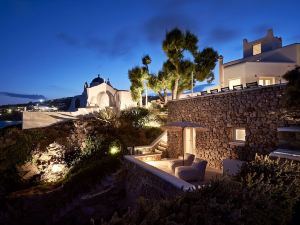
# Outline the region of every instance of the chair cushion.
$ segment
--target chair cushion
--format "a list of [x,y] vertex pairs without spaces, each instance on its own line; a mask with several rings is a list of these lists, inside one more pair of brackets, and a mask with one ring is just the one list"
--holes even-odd
[[184,155],[188,157],[187,158],[185,157],[184,161],[181,159],[177,159],[170,161],[169,162],[169,169],[173,171],[171,172],[175,172],[175,168],[179,166],[189,166],[191,165],[193,161],[195,156],[192,154],[187,153]]
[[194,181],[199,180],[202,178],[199,175],[199,171],[196,169],[190,166],[180,166],[175,168],[175,176],[176,176],[181,179],[187,181]]
[[175,168],[175,176],[176,176],[186,181],[192,181],[197,180],[199,181],[204,180],[206,167],[207,165],[207,161],[205,160],[195,159],[195,162],[191,165],[193,166],[179,166]]

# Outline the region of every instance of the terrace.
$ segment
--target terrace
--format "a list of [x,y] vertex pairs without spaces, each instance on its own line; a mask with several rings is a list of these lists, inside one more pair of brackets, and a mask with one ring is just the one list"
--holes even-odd
[[[195,181],[191,182],[192,184],[197,185],[202,185],[207,183],[212,179],[213,179],[222,175],[222,171],[214,168],[208,167],[207,167],[205,172],[205,176],[203,181]],[[164,159],[153,161],[146,161],[146,163],[169,174],[173,176],[175,176],[175,174],[168,168],[169,161],[174,160],[172,159],[164,158]]]
[[137,165],[142,169],[147,171],[156,176],[159,177],[165,181],[180,189],[187,190],[194,187],[199,185],[203,185],[207,184],[211,180],[222,175],[223,171],[209,167],[206,167],[205,175],[203,181],[197,181],[187,182],[175,176],[174,172],[169,168],[169,162],[175,159],[170,158],[161,158],[161,153],[146,153],[148,154],[143,154],[128,156],[126,156],[126,159]]

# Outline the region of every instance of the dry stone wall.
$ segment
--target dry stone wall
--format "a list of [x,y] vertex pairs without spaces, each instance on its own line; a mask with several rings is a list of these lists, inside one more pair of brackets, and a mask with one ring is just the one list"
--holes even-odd
[[[204,96],[198,96],[193,98],[174,101],[169,102],[168,122],[184,121],[195,122],[209,129],[210,130],[205,132],[201,131],[196,131],[196,147],[195,151],[196,157],[202,158],[208,160],[209,166],[222,169],[222,160],[228,158],[244,160],[250,160],[254,157],[255,153],[267,154],[276,148],[278,142],[277,135],[277,128],[287,125],[282,116],[283,111],[280,100],[285,89],[285,85],[270,86],[208,95]],[[176,157],[182,153],[182,135],[180,131],[170,131],[168,134],[168,153],[170,157]],[[246,140],[244,144],[233,142],[233,136],[234,128],[245,128],[246,134]]]

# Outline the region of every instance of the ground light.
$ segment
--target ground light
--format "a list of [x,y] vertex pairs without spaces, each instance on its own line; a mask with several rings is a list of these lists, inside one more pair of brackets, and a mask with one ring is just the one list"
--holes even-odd
[[117,146],[112,146],[109,151],[110,154],[114,155],[120,152],[120,148]]
[[118,141],[115,141],[110,145],[109,150],[109,154],[114,155],[118,154],[119,152],[120,154],[121,148],[121,147]]

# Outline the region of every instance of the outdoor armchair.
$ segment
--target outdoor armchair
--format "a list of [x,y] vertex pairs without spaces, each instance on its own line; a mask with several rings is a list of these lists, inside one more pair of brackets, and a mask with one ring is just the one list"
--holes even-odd
[[184,156],[184,161],[183,158],[173,160],[169,162],[169,165],[170,171],[171,169],[173,173],[174,172],[176,167],[181,166],[190,166],[192,164],[195,157],[195,155],[187,153],[185,153]]
[[181,179],[187,181],[200,181],[204,180],[207,163],[207,161],[206,160],[196,159],[195,160],[191,166],[180,166],[175,168],[175,176],[176,176]]

